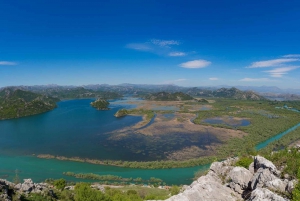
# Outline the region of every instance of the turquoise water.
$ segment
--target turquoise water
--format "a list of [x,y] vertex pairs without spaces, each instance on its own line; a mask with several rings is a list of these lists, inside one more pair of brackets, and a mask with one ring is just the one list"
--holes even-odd
[[281,133],[257,145],[256,144],[256,148],[255,146],[256,150],[259,150],[265,147],[272,142],[273,142],[280,139],[281,138],[285,135],[292,131],[293,131],[297,128],[300,127],[300,123],[296,125]]
[[35,182],[39,182],[43,181],[48,178],[55,178],[53,179],[64,178],[70,181],[91,181],[89,180],[84,180],[66,176],[61,173],[69,171],[77,173],[93,173],[103,175],[111,174],[121,176],[125,178],[133,177],[131,178],[141,177],[145,180],[151,179],[149,177],[154,177],[163,179],[168,185],[175,184],[191,184],[194,173],[202,169],[203,170],[207,169],[209,165],[187,168],[164,169],[158,170],[149,170],[126,168],[110,166],[98,165],[77,162],[67,161],[61,161],[53,159],[40,159],[32,156],[28,156],[0,155],[1,166],[0,169],[0,178],[4,178],[8,180],[12,181],[15,175],[15,170],[18,170],[20,179],[28,178],[32,178]]
[[[41,159],[32,155],[45,154],[60,155],[70,157],[75,156],[97,159],[130,160],[148,160],[153,155],[154,158],[164,152],[164,147],[172,149],[170,146],[159,145],[162,149],[157,151],[157,145],[154,143],[170,143],[179,148],[187,145],[179,143],[191,141],[189,140],[169,141],[169,136],[163,136],[160,140],[156,139],[148,139],[143,135],[133,134],[129,134],[127,139],[116,141],[109,138],[114,135],[114,130],[123,128],[127,126],[133,125],[142,120],[141,116],[128,116],[121,118],[114,118],[115,112],[121,108],[135,108],[134,104],[128,104],[128,100],[122,100],[112,101],[110,106],[111,110],[101,111],[91,108],[90,103],[95,99],[82,99],[78,100],[72,100],[62,101],[58,103],[58,108],[46,113],[22,118],[0,121],[0,177],[12,180],[17,169],[21,178],[32,178],[36,182],[44,180],[48,178],[65,178],[69,180],[78,181],[78,179],[71,177],[67,177],[61,173],[69,171],[79,173],[111,174],[126,177],[141,177],[146,180],[152,177],[160,178],[169,184],[190,184],[196,170],[209,168],[206,166],[202,166],[187,168],[152,170],[135,169],[91,164],[78,162]],[[147,150],[143,152],[137,152],[137,150]],[[175,139],[181,139],[181,135],[179,136]]]

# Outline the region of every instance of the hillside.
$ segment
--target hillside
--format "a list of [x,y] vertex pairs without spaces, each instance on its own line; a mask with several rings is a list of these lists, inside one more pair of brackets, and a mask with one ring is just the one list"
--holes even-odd
[[17,118],[41,113],[54,109],[56,106],[56,102],[60,100],[59,99],[50,97],[43,95],[27,91],[24,91],[20,89],[16,88],[5,88],[0,91],[0,119],[6,119]]
[[180,92],[171,93],[165,92],[158,92],[160,93],[155,93],[147,95],[144,98],[148,100],[157,101],[180,101],[189,100],[193,100],[194,98],[187,94]]
[[48,88],[36,90],[36,92],[61,99],[69,99],[88,98],[94,98],[96,97],[106,99],[114,99],[123,97],[119,94],[115,92],[105,91],[95,91],[90,89],[86,89],[82,87],[50,87],[52,88]]
[[192,96],[205,97],[209,97],[228,98],[240,100],[265,100],[267,99],[263,97],[252,91],[242,91],[236,88],[232,87],[233,88],[222,88],[214,90],[203,89],[197,88],[193,88],[189,89],[186,93]]

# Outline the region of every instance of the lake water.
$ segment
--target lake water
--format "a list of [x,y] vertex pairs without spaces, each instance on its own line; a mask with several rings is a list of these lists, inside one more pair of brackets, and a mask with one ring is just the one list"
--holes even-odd
[[211,124],[224,124],[226,125],[235,127],[246,126],[250,125],[250,121],[246,119],[236,120],[235,120],[231,117],[229,117],[229,119],[227,121],[222,118],[221,118],[215,117],[217,118],[210,118],[203,120],[203,122]]
[[[201,166],[189,168],[166,169],[160,170],[147,170],[98,165],[77,162],[41,159],[35,157],[33,154],[48,154],[65,156],[70,157],[75,156],[84,158],[122,160],[144,160],[155,159],[157,155],[154,154],[156,147],[155,143],[168,142],[169,136],[162,136],[163,140],[152,139],[148,140],[145,136],[133,134],[122,140],[116,141],[108,139],[114,134],[111,134],[114,130],[133,125],[142,120],[141,116],[129,116],[118,118],[112,116],[121,108],[134,108],[136,105],[128,104],[128,100],[124,100],[112,101],[110,106],[111,110],[100,111],[90,106],[90,102],[94,101],[94,99],[81,99],[77,100],[60,101],[57,108],[46,113],[22,118],[0,121],[0,177],[12,180],[16,169],[18,169],[21,178],[31,178],[35,181],[42,181],[48,178],[66,178],[70,180],[79,180],[77,179],[65,176],[61,173],[69,171],[80,173],[112,174],[124,177],[141,177],[146,180],[152,177],[157,177],[162,179],[169,184],[189,184],[195,172],[202,168],[206,168],[209,166]],[[136,149],[145,149],[145,152],[140,152]],[[187,145],[184,143],[177,147],[186,146]],[[171,142],[176,145],[177,141]],[[181,138],[180,134],[177,138]]]

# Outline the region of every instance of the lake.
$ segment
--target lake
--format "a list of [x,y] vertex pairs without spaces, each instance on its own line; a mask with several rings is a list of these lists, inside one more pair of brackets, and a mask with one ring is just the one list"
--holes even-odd
[[157,177],[162,179],[169,184],[187,184],[191,183],[194,173],[201,168],[208,168],[208,166],[201,166],[189,168],[183,168],[156,170],[147,170],[126,168],[91,164],[78,162],[40,159],[32,155],[42,154],[46,154],[97,159],[126,160],[143,160],[154,159],[144,153],[133,153],[132,149],[128,148],[128,144],[137,144],[138,146],[147,147],[141,143],[140,137],[129,140],[117,142],[108,138],[112,137],[110,133],[117,129],[121,129],[127,126],[131,126],[142,120],[142,116],[129,116],[118,118],[112,116],[121,108],[133,109],[136,105],[128,104],[128,100],[121,100],[111,101],[110,110],[100,111],[90,106],[90,103],[96,99],[79,99],[77,100],[68,100],[59,102],[57,108],[49,112],[37,115],[14,119],[0,121],[0,177],[12,180],[17,168],[21,178],[32,178],[35,182],[44,180],[47,178],[64,178],[75,181],[79,179],[65,176],[61,173],[69,171],[80,173],[112,174],[124,177],[141,177],[146,180],[152,177]]

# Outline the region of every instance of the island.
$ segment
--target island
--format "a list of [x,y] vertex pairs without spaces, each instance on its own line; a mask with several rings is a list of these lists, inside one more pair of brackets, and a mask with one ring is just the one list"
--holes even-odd
[[96,101],[92,102],[91,101],[91,106],[94,107],[99,110],[109,110],[108,105],[109,107],[109,103],[108,101],[104,99],[98,98]]

